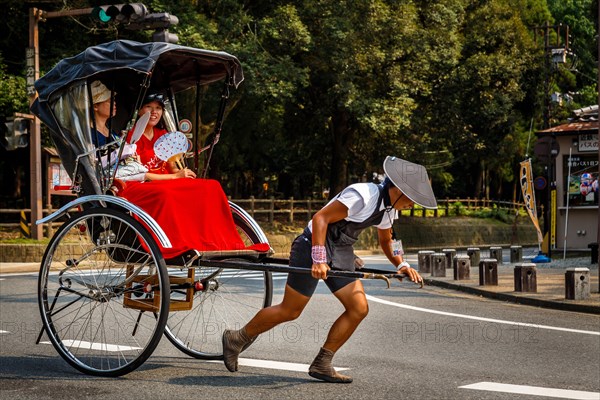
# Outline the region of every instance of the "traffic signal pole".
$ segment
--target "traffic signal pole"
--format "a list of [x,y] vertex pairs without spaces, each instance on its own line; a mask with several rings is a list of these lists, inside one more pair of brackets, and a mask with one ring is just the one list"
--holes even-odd
[[[51,18],[57,18],[71,16],[91,15],[95,12],[104,11],[107,18],[106,22],[114,17],[117,23],[125,22],[131,26],[127,29],[157,29],[153,40],[175,43],[179,40],[176,35],[168,32],[168,27],[178,23],[178,17],[165,13],[147,14],[146,6],[141,3],[124,4],[48,12],[34,7],[29,9],[29,47],[27,51],[28,62],[27,69],[27,89],[30,105],[35,101],[37,94],[32,84],[39,78],[39,22]],[[41,152],[41,125],[39,119],[34,117],[31,124],[30,133],[30,204],[31,208],[30,225],[31,237],[36,240],[43,239],[43,227],[36,225],[36,221],[43,217],[43,206]]]
[[[41,148],[41,124],[38,118],[34,117],[31,124],[30,131],[30,206],[31,210],[30,217],[30,232],[32,239],[39,240],[43,238],[43,227],[40,225],[36,225],[36,221],[43,217],[42,185]],[[33,71],[28,71],[28,75],[33,73],[33,82],[39,78],[39,33],[38,24],[41,19],[42,11],[36,8],[30,8],[29,17],[29,48],[33,50]],[[34,89],[29,96],[29,103],[32,104],[36,98],[36,93]]]
[[[30,129],[30,204],[31,211],[30,216],[30,231],[32,239],[39,240],[43,238],[43,226],[36,224],[36,221],[43,218],[43,207],[41,147],[41,125],[40,121],[37,117],[33,117]],[[33,66],[28,66],[27,77],[29,87],[29,81],[34,82],[39,78],[39,22],[49,18],[54,18],[67,16],[88,15],[92,12],[92,8],[68,10],[53,12],[47,12],[37,8],[29,8],[29,48],[33,55]],[[28,91],[30,105],[34,102],[37,96],[34,89]]]

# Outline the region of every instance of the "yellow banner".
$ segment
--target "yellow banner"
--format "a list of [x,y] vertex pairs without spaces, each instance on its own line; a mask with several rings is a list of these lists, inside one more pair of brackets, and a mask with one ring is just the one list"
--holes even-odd
[[535,199],[535,195],[533,190],[533,186],[531,166],[531,159],[520,162],[520,182],[524,200],[525,206],[532,221],[537,231],[538,237],[538,242],[543,242],[543,236],[538,222]]
[[556,212],[556,197],[557,193],[555,189],[554,189],[552,190],[551,191],[551,205],[550,203],[551,211],[551,216],[550,221],[551,219],[550,236],[550,243],[553,249],[554,248],[556,247],[556,223],[557,219]]

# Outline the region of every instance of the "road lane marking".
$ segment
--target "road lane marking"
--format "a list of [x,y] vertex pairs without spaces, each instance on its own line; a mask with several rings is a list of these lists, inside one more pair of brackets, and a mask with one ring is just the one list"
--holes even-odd
[[[239,358],[238,361],[239,365],[251,367],[299,372],[308,372],[309,364],[294,363],[270,360],[253,359],[245,358]],[[85,341],[63,340],[61,342],[68,347],[74,346],[80,348],[113,352],[116,352],[132,350],[139,350],[142,348],[119,345],[114,345],[99,343],[93,343]],[[221,364],[224,362],[220,360],[205,360],[204,362]],[[335,371],[344,371],[350,369],[345,367],[335,367]],[[49,341],[42,341],[41,344],[51,344]]]
[[0,330],[0,334],[7,334],[11,332],[8,331]]
[[559,331],[592,335],[600,336],[600,332],[574,329],[549,326],[527,323],[525,323],[503,320],[473,316],[463,314],[453,313],[406,305],[384,300],[370,295],[366,295],[368,300],[391,306],[429,313],[454,317],[501,324],[514,325],[520,327],[532,327],[538,329],[554,330]]
[[596,400],[600,399],[600,393],[583,391],[558,389],[541,387],[507,384],[488,382],[481,382],[469,385],[461,386],[458,388],[488,391],[508,393],[532,395],[567,399],[588,400]]
[[[270,369],[291,371],[294,372],[308,372],[309,366],[308,364],[294,363],[277,361],[269,360],[251,359],[245,358],[239,358],[238,361],[239,365],[251,367]],[[221,360],[208,360],[204,362],[223,364],[223,361]],[[335,367],[335,371],[343,371],[348,370],[348,368],[340,367]]]
[[[140,350],[143,348],[137,347],[133,347],[121,345],[117,345],[100,343],[94,343],[86,341],[76,340],[61,340],[62,344],[67,347],[76,347],[82,349],[86,349],[113,352],[118,352],[134,350]],[[43,341],[39,343],[46,344],[52,344],[47,341]]]

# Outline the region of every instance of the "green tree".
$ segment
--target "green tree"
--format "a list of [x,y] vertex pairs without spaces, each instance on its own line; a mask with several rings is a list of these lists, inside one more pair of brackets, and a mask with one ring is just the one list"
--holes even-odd
[[[349,0],[259,1],[221,0],[217,2],[150,0],[144,2],[153,12],[166,11],[178,16],[181,23],[170,30],[179,34],[180,44],[230,52],[240,59],[247,79],[232,96],[230,111],[209,173],[226,184],[228,193],[236,197],[263,194],[262,183],[270,183],[268,195],[306,197],[330,187],[331,195],[350,182],[370,178],[371,172],[379,171],[384,155],[395,154],[429,166],[438,195],[472,196],[486,194],[500,195],[514,178],[517,161],[522,160],[532,117],[538,126],[542,108],[543,48],[533,43],[531,27],[558,21],[572,25],[572,46],[578,57],[577,71],[563,70],[554,82],[559,88],[580,93],[580,98],[594,97],[594,82],[585,81],[584,75],[595,76],[594,42],[590,45],[589,21],[595,21],[590,0],[549,1],[555,20],[550,13],[545,0]],[[149,41],[150,31],[134,32],[115,25],[103,26],[86,17],[50,19],[40,24],[42,74],[60,59],[78,53],[90,45],[119,38]],[[24,49],[27,45],[27,4],[14,0],[6,0],[13,17],[0,27],[0,55],[4,56],[7,80],[24,74]],[[101,1],[71,0],[42,4],[46,10],[89,7]],[[1,101],[15,103],[21,94],[6,88]],[[578,7],[586,12],[577,16]]]
[[[458,29],[461,37],[460,54],[440,84],[436,87],[435,98],[440,98],[435,107],[422,116],[434,122],[430,150],[442,149],[451,151],[450,160],[440,160],[454,163],[447,171],[462,178],[454,181],[454,191],[474,196],[488,195],[490,182],[495,177],[508,178],[514,158],[506,155],[514,150],[505,147],[507,136],[514,137],[522,116],[517,108],[526,95],[524,84],[528,70],[535,64],[533,43],[519,12],[508,0],[472,1],[464,3],[464,16]],[[427,129],[427,122],[415,125]]]
[[412,2],[381,1],[340,1],[323,0],[305,2],[301,15],[311,34],[312,39],[310,52],[301,59],[302,65],[310,71],[310,84],[302,95],[306,100],[306,106],[311,116],[309,124],[320,137],[328,139],[329,143],[323,143],[330,151],[320,156],[328,161],[329,180],[333,195],[351,180],[358,179],[375,163],[379,170],[382,159],[374,160],[370,157],[378,144],[398,149],[400,143],[396,135],[399,129],[408,125],[414,104],[411,94],[420,90],[409,67],[414,47],[408,45],[417,27],[416,10]]
[[[455,159],[453,133],[462,132],[463,124],[457,116],[461,114],[460,104],[454,101],[456,88],[449,84],[456,70],[460,65],[464,39],[462,31],[465,22],[467,1],[459,0],[433,3],[425,0],[415,2],[418,12],[419,24],[410,41],[414,48],[410,69],[415,71],[414,79],[420,89],[413,94],[417,108],[412,113],[410,126],[399,131],[398,138],[405,145],[400,154],[407,158],[426,165],[439,194],[446,193],[454,182],[454,177],[446,171]],[[464,150],[459,149],[459,154]]]
[[[562,114],[563,119],[568,116],[571,109],[597,104],[597,62],[598,56],[597,37],[597,12],[598,2],[591,0],[548,0],[548,5],[556,22],[564,25],[563,30],[569,29],[569,45],[570,53],[566,65],[561,67],[557,74],[556,85],[557,91],[566,94],[570,94],[575,102],[565,104],[565,108]],[[559,116],[557,123],[561,122]]]
[[569,46],[572,52],[572,64],[570,67],[577,77],[579,87],[586,85],[595,84],[597,80],[597,69],[596,65],[597,55],[597,43],[596,39],[597,31],[597,7],[598,2],[593,0],[548,0],[548,5],[557,24],[561,23],[569,28],[570,40]]
[[[1,193],[16,200],[23,200],[27,168],[27,164],[22,161],[26,159],[27,149],[19,149],[10,151],[6,151],[4,147],[0,145],[0,175],[0,185],[2,189]],[[2,58],[0,58],[0,124],[4,125],[6,119],[13,116],[15,112],[28,112],[28,102],[25,89],[25,77],[8,74]],[[6,127],[2,126],[0,130],[0,134],[4,135]]]
[[28,101],[26,93],[24,73],[22,76],[14,75],[7,73],[7,69],[1,57],[0,58],[0,115],[6,117],[10,116],[15,112],[28,112]]
[[[267,7],[244,7],[236,1],[221,2],[216,9],[206,5],[202,6],[202,16],[196,14],[196,18],[210,17],[210,23],[204,23],[195,36],[205,42],[211,42],[211,46],[235,54],[241,61],[246,79],[233,100],[236,106],[226,124],[222,140],[218,147],[212,174],[227,178],[230,190],[233,194],[245,196],[263,194],[262,185],[266,180],[271,183],[285,173],[293,174],[293,164],[298,164],[298,154],[288,146],[288,140],[294,143],[292,138],[286,137],[285,118],[288,105],[295,102],[298,88],[308,85],[308,71],[294,60],[307,51],[311,39],[295,8],[290,5],[278,6],[272,3]],[[223,7],[229,11],[222,15]]]

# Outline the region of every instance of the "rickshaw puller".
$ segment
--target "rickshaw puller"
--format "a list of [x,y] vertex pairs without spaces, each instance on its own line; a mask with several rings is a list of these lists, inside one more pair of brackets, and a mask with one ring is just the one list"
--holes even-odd
[[404,261],[401,254],[394,254],[392,247],[393,240],[392,229],[393,220],[397,218],[397,211],[411,207],[415,203],[427,208],[437,208],[436,200],[424,167],[395,157],[387,157],[383,166],[387,177],[382,184],[362,183],[350,185],[313,216],[307,228],[293,242],[290,254],[290,265],[295,267],[310,268],[311,274],[289,273],[283,299],[280,304],[262,309],[240,330],[225,330],[222,337],[224,362],[230,372],[238,371],[238,355],[249,346],[258,335],[271,329],[281,323],[296,319],[302,312],[316,289],[319,279],[323,279],[330,290],[346,309],[332,326],[325,342],[309,368],[309,375],[320,380],[337,383],[351,383],[353,378],[336,372],[332,365],[332,358],[337,351],[350,337],[368,312],[368,305],[361,281],[355,278],[327,277],[327,272],[330,268],[353,271],[356,265],[353,245],[362,231],[371,226],[377,227],[379,243],[388,260],[402,273],[406,274],[412,282],[422,282],[421,276]]

